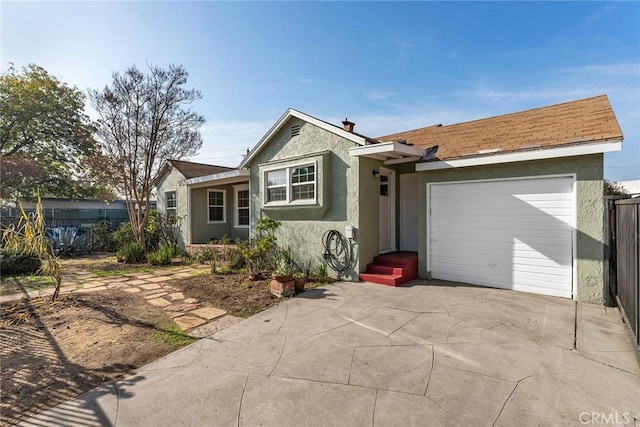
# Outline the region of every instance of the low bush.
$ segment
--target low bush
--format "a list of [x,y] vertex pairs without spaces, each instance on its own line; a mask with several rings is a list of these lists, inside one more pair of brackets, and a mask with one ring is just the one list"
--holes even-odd
[[143,262],[146,260],[144,249],[140,244],[136,243],[129,243],[118,251],[116,255],[118,262],[130,263],[134,263]]
[[147,255],[147,259],[150,264],[155,265],[170,265],[175,252],[174,248],[170,245],[165,243],[161,245],[157,251],[152,252]]
[[131,244],[136,242],[135,235],[134,237],[133,231],[129,222],[123,222],[117,230],[112,233],[112,237],[115,245],[120,251]]
[[37,273],[41,266],[41,261],[36,257],[11,251],[4,249],[0,249],[0,275],[32,274]]
[[226,254],[227,268],[233,271],[236,271],[246,267],[246,262],[241,249],[238,247],[231,247],[226,250]]
[[92,230],[93,235],[92,242],[92,250],[98,251],[115,252],[118,248],[118,243],[114,237],[115,231],[110,230],[110,225],[109,221],[101,221],[94,226]]

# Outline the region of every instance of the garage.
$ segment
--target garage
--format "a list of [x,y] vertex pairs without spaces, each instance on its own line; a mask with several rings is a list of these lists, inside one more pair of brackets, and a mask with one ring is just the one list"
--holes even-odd
[[433,278],[444,280],[571,298],[573,293],[573,257],[575,213],[574,176],[553,176],[501,180],[434,183],[427,185],[428,215],[428,268]]

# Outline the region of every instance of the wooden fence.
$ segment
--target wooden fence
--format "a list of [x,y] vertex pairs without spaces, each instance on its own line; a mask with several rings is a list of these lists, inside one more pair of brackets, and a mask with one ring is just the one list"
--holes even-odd
[[605,281],[608,285],[609,293],[614,302],[618,305],[625,320],[631,330],[637,350],[640,351],[640,216],[640,197],[623,199],[609,197],[605,197]]

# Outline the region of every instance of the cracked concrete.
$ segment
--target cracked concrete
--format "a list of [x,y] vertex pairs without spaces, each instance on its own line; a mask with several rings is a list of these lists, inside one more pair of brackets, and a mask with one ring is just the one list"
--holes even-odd
[[334,425],[345,426],[448,425],[461,426],[580,425],[580,413],[627,414],[640,420],[640,368],[617,310],[556,298],[448,283],[416,281],[400,289],[363,283],[338,283],[310,291],[201,340],[138,370],[135,374],[81,396],[22,424],[27,425],[226,425],[232,426]]

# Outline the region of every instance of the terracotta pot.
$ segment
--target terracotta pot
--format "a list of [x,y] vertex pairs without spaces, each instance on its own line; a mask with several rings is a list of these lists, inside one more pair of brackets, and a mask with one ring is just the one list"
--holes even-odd
[[291,274],[281,275],[272,274],[272,279],[282,283],[284,282],[288,282],[292,280],[292,276]]
[[295,281],[291,280],[282,282],[275,279],[271,281],[270,288],[271,293],[279,297],[287,297],[293,295],[295,291]]
[[305,287],[306,281],[303,277],[302,279],[295,279],[295,292],[298,293],[303,292]]

